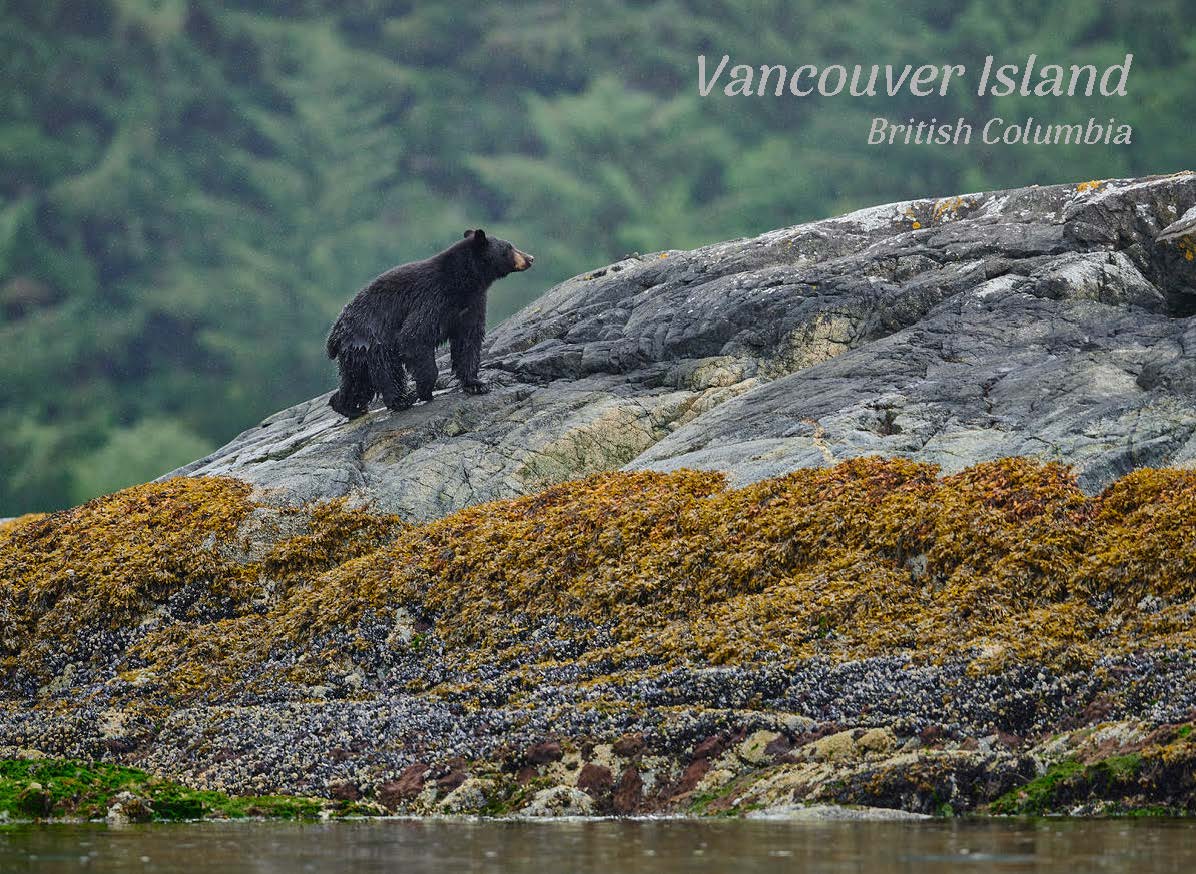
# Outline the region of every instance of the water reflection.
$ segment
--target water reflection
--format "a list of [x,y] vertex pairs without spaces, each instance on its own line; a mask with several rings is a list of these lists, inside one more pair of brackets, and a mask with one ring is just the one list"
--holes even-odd
[[1196,823],[1181,821],[934,821],[912,822],[640,821],[577,821],[557,822],[396,820],[308,824],[252,822],[133,826],[117,829],[101,824],[0,827],[0,872],[202,872],[245,871],[263,874],[306,872],[458,872],[637,874],[643,872],[865,872],[880,874],[903,872],[1135,872],[1196,871]]

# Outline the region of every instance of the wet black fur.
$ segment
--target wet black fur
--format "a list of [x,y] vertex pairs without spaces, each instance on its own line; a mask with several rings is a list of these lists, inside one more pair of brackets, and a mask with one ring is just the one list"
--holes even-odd
[[388,409],[406,409],[415,401],[408,392],[407,375],[414,379],[417,399],[430,402],[438,373],[434,350],[442,343],[450,342],[452,369],[466,392],[476,394],[489,390],[478,376],[484,334],[487,287],[515,270],[529,267],[533,259],[504,240],[489,237],[481,229],[466,232],[463,239],[431,258],[394,267],[370,282],[345,306],[327,337],[327,355],[339,362],[340,386],[328,402],[334,410],[352,419],[363,414],[376,394],[381,396]]

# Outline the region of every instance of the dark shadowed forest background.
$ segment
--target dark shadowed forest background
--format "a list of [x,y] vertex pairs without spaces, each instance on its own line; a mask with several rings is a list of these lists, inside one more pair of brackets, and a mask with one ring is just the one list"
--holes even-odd
[[[967,0],[963,2],[777,2],[700,0],[464,3],[387,0],[3,0],[0,19],[0,516],[61,507],[154,476],[210,450],[271,412],[329,389],[335,372],[321,349],[327,325],[359,285],[390,265],[433,253],[479,224],[537,255],[536,269],[492,289],[491,321],[509,314],[561,279],[631,252],[685,247],[753,233],[888,200],[1008,186],[1180,170],[1193,165],[1192,83],[1196,81],[1196,4],[1187,0],[1092,3],[1069,0]],[[751,63],[965,63],[974,78],[987,53],[1020,65],[1034,51],[1044,62],[1114,64],[1135,53],[1127,98],[977,98],[973,87],[954,87],[946,98],[889,99],[697,96],[696,54]],[[868,147],[868,122],[877,113],[893,119],[968,116],[1065,122],[1114,117],[1135,127],[1130,147]]]

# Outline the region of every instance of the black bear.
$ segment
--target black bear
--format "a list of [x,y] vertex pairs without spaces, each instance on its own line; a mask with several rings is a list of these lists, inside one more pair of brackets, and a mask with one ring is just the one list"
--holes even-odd
[[430,402],[438,373],[434,350],[449,340],[452,368],[466,393],[477,394],[489,391],[478,375],[484,333],[487,289],[495,280],[530,267],[535,259],[502,239],[489,237],[480,229],[466,231],[463,239],[431,258],[396,266],[372,280],[346,305],[327,336],[327,355],[339,362],[340,386],[328,402],[335,411],[351,419],[362,415],[375,395],[380,395],[389,409],[407,409],[414,403],[407,390],[407,372],[414,380],[418,399]]

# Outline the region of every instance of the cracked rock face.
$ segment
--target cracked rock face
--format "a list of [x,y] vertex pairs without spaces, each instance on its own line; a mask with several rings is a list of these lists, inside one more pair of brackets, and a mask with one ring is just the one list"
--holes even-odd
[[684,467],[725,470],[734,485],[867,454],[898,455],[939,464],[948,472],[1001,456],[1027,455],[1074,464],[1084,488],[1093,492],[1135,467],[1196,464],[1196,173],[1022,189],[891,204],[699,249],[634,257],[565,281],[491,332],[483,365],[495,391],[473,398],[446,381],[433,402],[395,413],[378,408],[350,423],[326,407],[327,394],[282,411],[208,456],[170,474],[232,475],[288,502],[343,496],[421,521],[482,501],[532,492],[556,482],[614,468],[669,470]]

